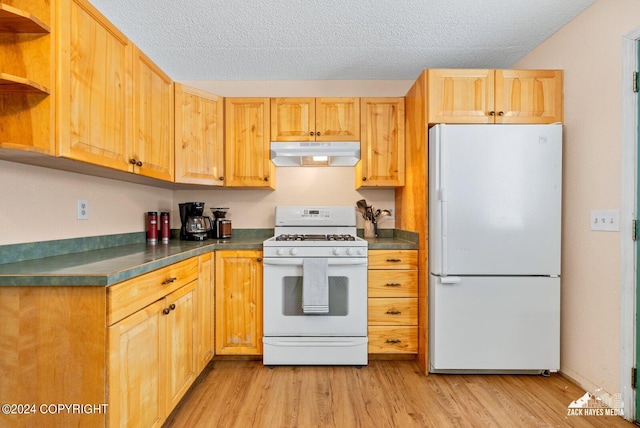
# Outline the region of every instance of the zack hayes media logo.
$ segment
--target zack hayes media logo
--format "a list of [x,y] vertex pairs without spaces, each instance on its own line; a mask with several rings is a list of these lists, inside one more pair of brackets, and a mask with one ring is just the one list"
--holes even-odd
[[623,409],[623,405],[620,392],[609,396],[607,392],[600,397],[588,392],[581,397],[571,402],[568,407],[567,412],[567,416],[624,416]]

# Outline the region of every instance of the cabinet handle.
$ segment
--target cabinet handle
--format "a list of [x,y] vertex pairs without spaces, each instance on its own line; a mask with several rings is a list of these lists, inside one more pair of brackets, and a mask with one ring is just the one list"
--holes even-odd
[[169,307],[170,310],[175,310],[176,306],[173,302]]
[[264,179],[265,183],[267,181],[269,181],[269,177],[267,176],[265,176]]
[[163,308],[162,314],[164,315],[168,315],[170,313],[170,309],[169,308],[165,308],[164,310]]
[[258,262],[262,262],[263,259],[260,257],[258,258],[257,259]]
[[401,283],[386,283],[385,286],[390,287],[400,287],[401,285]]
[[221,181],[224,181],[225,177],[224,179],[224,176],[223,176],[219,177],[220,182]]
[[501,112],[498,112],[498,116],[504,116],[504,112],[503,111],[499,111]]
[[386,343],[391,344],[396,344],[401,343],[401,340],[397,339],[388,339],[387,338]]
[[489,114],[491,116],[495,116],[495,111],[490,111]]
[[175,277],[171,277],[162,282],[162,285],[167,285],[172,283],[176,281],[178,279]]
[[321,134],[318,130],[316,133],[316,136],[320,136]]
[[314,132],[312,130],[310,133],[310,136],[314,136]]
[[367,177],[362,177],[362,181],[367,181]]
[[135,165],[137,161],[135,161],[137,160],[133,158],[129,160],[130,164]]
[[386,312],[386,314],[393,315],[397,315],[401,314],[401,311],[394,310],[390,310]]
[[386,259],[387,262],[392,263],[397,263],[403,261],[400,259]]
[[135,164],[139,167],[140,167],[144,164],[140,161],[139,161]]

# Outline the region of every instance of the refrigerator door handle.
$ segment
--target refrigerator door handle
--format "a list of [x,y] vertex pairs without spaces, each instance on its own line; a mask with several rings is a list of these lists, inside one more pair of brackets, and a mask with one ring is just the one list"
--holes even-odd
[[[447,264],[448,256],[448,252],[447,223],[447,202],[444,196],[440,203],[441,205],[441,243],[442,251],[441,255],[442,271],[442,275],[446,275],[448,271],[448,262]],[[445,193],[444,188],[442,192],[443,196]]]
[[449,276],[445,276],[447,277],[442,277],[440,278],[440,282],[443,284],[456,284],[461,283],[462,279],[461,277]]

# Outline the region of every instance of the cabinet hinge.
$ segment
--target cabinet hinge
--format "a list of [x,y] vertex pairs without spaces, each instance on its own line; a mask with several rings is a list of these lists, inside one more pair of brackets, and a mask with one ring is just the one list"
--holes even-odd
[[638,92],[638,73],[639,72],[635,71],[633,73],[633,92]]
[[636,389],[637,383],[637,368],[635,367],[634,366],[631,370],[631,387],[634,389]]
[[635,218],[632,222],[632,239],[633,241],[637,241],[638,237],[638,222]]

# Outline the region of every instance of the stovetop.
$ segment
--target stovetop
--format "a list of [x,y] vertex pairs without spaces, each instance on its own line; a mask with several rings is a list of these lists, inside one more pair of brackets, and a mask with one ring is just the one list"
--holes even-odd
[[356,241],[356,237],[352,235],[348,234],[281,234],[275,237],[275,241]]

